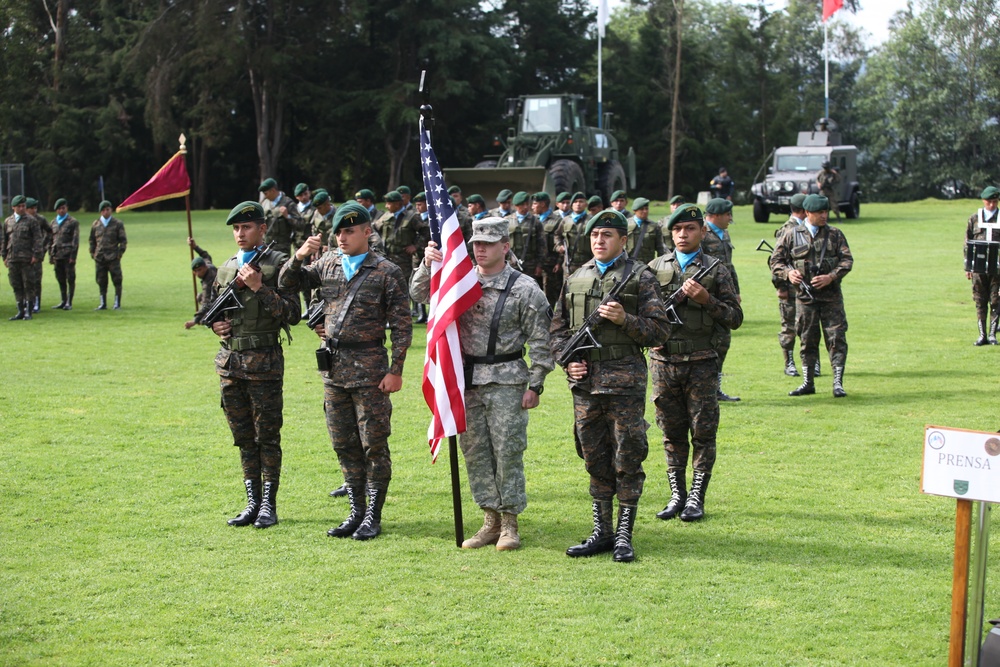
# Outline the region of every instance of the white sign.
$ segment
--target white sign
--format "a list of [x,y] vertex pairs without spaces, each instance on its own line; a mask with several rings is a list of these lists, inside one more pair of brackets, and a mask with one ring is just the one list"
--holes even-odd
[[925,433],[921,482],[921,492],[962,499],[996,503],[1000,502],[1000,434],[932,426],[926,426]]

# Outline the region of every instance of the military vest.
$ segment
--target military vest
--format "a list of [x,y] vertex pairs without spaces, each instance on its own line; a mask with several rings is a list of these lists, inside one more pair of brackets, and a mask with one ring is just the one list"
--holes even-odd
[[562,220],[563,228],[563,236],[567,254],[571,265],[581,265],[590,260],[593,256],[588,237],[585,233],[586,225],[584,216],[580,223],[574,223],[571,214]]
[[[247,287],[236,289],[236,295],[244,307],[236,312],[229,321],[232,326],[230,338],[222,342],[230,350],[241,351],[273,346],[279,344],[279,333],[284,324],[273,316],[262,306],[255,293]],[[277,288],[279,271],[287,256],[272,252],[261,261],[262,283],[273,289]],[[220,293],[236,278],[238,271],[236,259],[232,258],[218,269],[217,277]]]
[[[641,234],[642,236],[642,246],[639,253],[635,258],[643,263],[648,264],[655,258],[657,249],[656,244],[656,223],[648,219],[644,221],[641,226],[635,222],[635,218],[628,219],[628,234],[627,251],[631,257],[638,242]],[[642,229],[646,229],[643,235]]]
[[404,211],[400,215],[398,219],[391,213],[387,213],[382,217],[381,236],[387,252],[391,255],[404,255],[406,246],[416,245],[417,237],[417,227],[415,220],[419,219],[419,214],[410,214]]
[[[714,348],[713,331],[715,322],[702,305],[689,298],[686,298],[675,308],[684,324],[671,326],[671,336],[663,348],[667,354],[690,354],[694,352]],[[704,266],[692,262],[684,273],[679,270],[679,263],[672,256],[669,261],[664,261],[655,270],[656,279],[660,286],[662,296],[665,300],[680,289],[684,282]],[[699,281],[710,294],[714,291],[717,283],[718,263]],[[708,261],[703,252],[699,262]]]
[[546,256],[552,255],[554,251],[554,233],[564,221],[558,211],[552,211],[542,224],[542,228],[545,247],[544,252]]
[[812,238],[807,228],[803,226],[792,231],[792,242],[790,250],[794,268],[809,279],[816,276],[832,273],[837,263],[835,258],[831,256],[831,250],[836,253],[836,249],[831,249],[829,243],[831,234],[829,228],[819,230],[816,237]]
[[516,256],[525,261],[533,261],[537,254],[537,238],[535,230],[538,223],[537,218],[531,214],[526,215],[523,221],[519,224],[515,213],[508,220],[508,234],[511,247]]
[[[571,330],[576,331],[581,327],[586,319],[600,304],[605,296],[622,276],[625,269],[624,261],[621,266],[610,269],[602,276],[595,265],[585,266],[573,273],[567,282],[565,296]],[[631,337],[626,334],[621,327],[602,318],[592,332],[602,348],[590,351],[589,358],[593,360],[606,360],[617,359],[639,353],[640,348]],[[618,301],[623,307],[626,313],[636,315],[638,311],[639,275],[649,267],[636,261],[633,274],[618,297]]]

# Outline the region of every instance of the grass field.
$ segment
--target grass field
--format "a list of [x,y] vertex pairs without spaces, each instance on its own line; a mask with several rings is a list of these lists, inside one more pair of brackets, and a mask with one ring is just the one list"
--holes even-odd
[[[961,264],[964,223],[978,202],[863,205],[863,219],[842,224],[855,256],[855,269],[844,282],[850,342],[845,399],[833,400],[828,360],[815,397],[788,398],[798,379],[784,377],[776,338],[778,309],[762,254],[752,249],[777,226],[754,224],[748,207],[737,209],[733,235],[746,319],[734,338],[723,387],[744,401],[722,406],[718,459],[702,523],[661,522],[654,517],[669,496],[659,430],[651,427],[647,482],[635,531],[636,563],[615,565],[607,555],[575,561],[562,552],[590,532],[586,473],[571,444],[571,400],[561,370],[549,377],[541,406],[531,414],[526,462],[529,506],[521,520],[524,548],[514,553],[454,548],[447,454],[431,467],[425,437],[429,415],[419,390],[425,329],[417,325],[393,419],[394,477],[384,515],[382,537],[367,543],[326,538],[325,531],[344,517],[347,503],[327,496],[342,480],[322,422],[321,383],[314,370],[315,337],[300,326],[286,352],[284,458],[278,526],[265,531],[229,528],[224,521],[243,506],[238,458],[220,409],[213,334],[182,327],[193,311],[184,213],[124,213],[129,238],[122,312],[93,312],[98,297],[90,259],[82,251],[75,311],[51,311],[59,295],[50,267],[46,269],[43,310],[31,323],[7,322],[15,307],[5,277],[0,292],[0,337],[3,353],[0,424],[0,665],[943,665],[947,657],[955,501],[919,493],[923,428],[927,423],[989,431],[999,428],[996,406],[998,347],[977,348],[971,292]],[[195,213],[195,237],[221,263],[234,249],[221,211]],[[1000,617],[1000,560],[991,559],[986,618]],[[481,520],[463,481],[466,532],[471,535]]]

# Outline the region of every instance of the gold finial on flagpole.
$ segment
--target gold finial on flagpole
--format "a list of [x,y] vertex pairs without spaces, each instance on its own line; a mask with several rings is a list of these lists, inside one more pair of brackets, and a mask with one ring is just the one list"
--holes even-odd
[[179,152],[186,154],[187,151],[186,146],[186,137],[182,132],[179,137],[180,147]]

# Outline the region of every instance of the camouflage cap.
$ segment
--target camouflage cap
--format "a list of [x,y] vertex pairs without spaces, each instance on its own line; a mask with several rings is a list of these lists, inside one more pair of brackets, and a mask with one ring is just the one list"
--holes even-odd
[[560,203],[564,201],[568,201],[571,196],[569,192],[560,192],[556,198],[556,203]]
[[452,186],[448,188],[448,193],[449,195],[458,193],[462,193],[462,191],[460,187],[456,185]]
[[620,199],[627,199],[626,191],[622,190],[616,190],[611,194],[610,200],[613,201]]
[[577,191],[573,194],[571,199],[571,203],[578,200],[582,200],[586,201],[587,199],[586,195],[582,192]]
[[803,203],[803,209],[809,212],[817,212],[829,210],[829,201],[827,197],[816,194],[811,194],[806,197]]
[[261,182],[258,188],[258,192],[264,192],[268,190],[273,188],[277,188],[277,183],[275,179],[271,178],[268,178]]
[[324,192],[319,192],[313,196],[311,202],[313,206],[319,206],[330,201],[330,197],[327,192],[323,191]]
[[803,205],[806,198],[806,195],[802,193],[797,193],[791,197],[790,201],[790,205],[793,210],[803,210]]
[[18,195],[13,197],[11,201],[11,206],[14,207],[22,205],[26,203],[26,197],[23,195]]
[[191,262],[191,270],[193,271],[201,267],[206,265],[205,259],[201,257],[195,257]]
[[25,202],[27,208],[37,208],[39,203],[37,199],[31,197],[27,197]]
[[623,232],[627,231],[627,220],[623,214],[613,209],[607,209],[595,215],[588,221],[584,232],[589,235],[593,229],[600,228],[610,228],[617,229]]
[[384,202],[402,202],[402,195],[397,191],[389,191],[383,197]]
[[703,217],[702,212],[699,207],[693,204],[683,204],[675,210],[668,220],[666,226],[668,230],[672,230],[675,224],[679,222],[695,221],[703,224]]
[[365,207],[355,202],[347,202],[337,209],[332,221],[331,232],[332,235],[341,227],[348,227],[371,223],[371,218],[369,212]]
[[511,200],[513,196],[513,192],[508,189],[503,189],[497,194],[496,201],[499,203],[505,203]]
[[668,204],[671,205],[681,205],[686,203],[686,199],[680,195],[676,195],[669,199]]
[[473,222],[473,232],[469,242],[481,242],[492,243],[500,241],[508,237],[508,222],[502,218],[496,217],[487,217]]
[[632,204],[633,211],[639,209],[648,207],[650,204],[650,200],[644,197],[636,197]]
[[54,206],[54,210],[56,210],[63,206],[68,206],[68,201],[64,198],[60,198],[55,201]]
[[426,192],[422,191],[412,197],[412,201],[417,202],[426,202],[427,197],[426,196]]
[[595,206],[600,206],[603,210],[604,206],[603,201],[601,197],[597,195],[590,198],[587,202],[587,208],[589,209]]
[[705,210],[705,214],[712,215],[720,215],[731,212],[733,208],[732,202],[723,198],[712,198],[706,205]]
[[996,199],[1000,198],[1000,189],[993,186],[987,186],[982,192],[980,198],[984,200]]
[[465,198],[465,201],[469,204],[478,204],[483,206],[487,205],[484,199],[480,194],[472,194]]
[[367,199],[373,201],[375,200],[375,196],[372,190],[364,188],[356,192],[354,196],[354,200],[361,199]]
[[398,192],[402,195],[412,195],[411,190],[408,186],[404,185],[400,185],[396,190]]
[[540,191],[531,196],[534,201],[543,201],[547,202],[551,201],[550,196],[546,191]]
[[528,202],[529,196],[527,192],[523,191],[519,191],[513,196],[512,201],[513,205],[520,205],[524,204]]
[[266,219],[263,208],[259,203],[252,201],[244,201],[233,208],[227,217],[226,224],[231,225],[239,223],[252,222],[262,222]]
[[98,210],[102,211],[106,208],[113,208],[113,207],[112,203],[108,200],[104,200],[100,202]]
[[294,192],[294,196],[298,197],[300,195],[309,190],[308,184],[304,183],[300,183],[295,186]]

